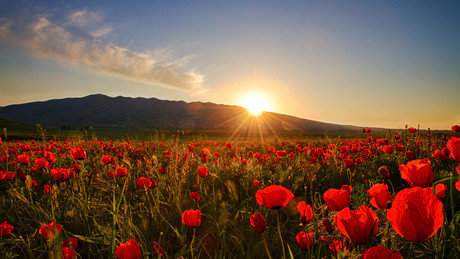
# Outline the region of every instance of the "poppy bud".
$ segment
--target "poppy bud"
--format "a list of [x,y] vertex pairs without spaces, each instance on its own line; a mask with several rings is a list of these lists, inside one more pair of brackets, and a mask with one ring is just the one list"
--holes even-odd
[[387,168],[386,166],[381,166],[378,170],[378,171],[383,178],[389,178],[390,174],[390,173]]
[[197,192],[193,192],[190,194],[190,198],[195,201],[199,201],[200,199],[200,194]]
[[325,218],[322,222],[324,227],[329,234],[332,234],[333,231],[333,227],[329,219]]
[[300,231],[296,236],[296,241],[298,242],[299,246],[302,250],[307,250],[313,247],[313,238],[314,232],[311,232],[313,231],[307,233],[303,231]]
[[267,225],[265,219],[263,215],[259,213],[256,213],[250,216],[250,223],[254,230],[258,233],[262,233],[266,227]]

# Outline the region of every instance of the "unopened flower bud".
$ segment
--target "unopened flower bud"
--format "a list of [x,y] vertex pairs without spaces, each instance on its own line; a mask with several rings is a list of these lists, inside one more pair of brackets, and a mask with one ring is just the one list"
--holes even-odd
[[390,172],[388,170],[386,166],[381,166],[378,170],[378,171],[384,179],[385,178],[389,178],[390,174]]

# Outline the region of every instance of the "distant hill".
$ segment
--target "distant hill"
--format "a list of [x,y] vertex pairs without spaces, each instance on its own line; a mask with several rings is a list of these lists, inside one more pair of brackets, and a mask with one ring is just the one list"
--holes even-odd
[[69,98],[5,106],[0,108],[0,118],[32,125],[39,123],[46,127],[69,129],[91,127],[96,128],[142,129],[161,130],[183,130],[187,132],[214,132],[250,134],[292,133],[358,133],[362,131],[362,127],[326,123],[270,112],[264,112],[257,117],[249,115],[246,109],[242,107],[216,104],[212,103],[173,101],[161,100],[154,98],[109,97],[101,94],[97,94],[79,98]]

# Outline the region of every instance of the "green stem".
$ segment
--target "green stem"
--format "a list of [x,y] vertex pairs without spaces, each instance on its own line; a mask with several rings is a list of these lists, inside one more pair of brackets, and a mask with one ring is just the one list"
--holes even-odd
[[193,249],[193,245],[196,235],[196,228],[193,228],[193,236],[190,246],[191,257],[192,259],[194,258]]
[[285,253],[285,251],[283,239],[281,233],[280,223],[279,218],[279,210],[277,211],[277,215],[278,231],[281,243],[283,254],[283,259],[286,258]]
[[391,180],[388,178],[386,179],[390,185],[392,189],[392,194],[396,193],[395,192],[395,190]]
[[410,241],[409,256],[406,258],[411,258],[412,254],[413,247],[413,243],[414,242]]
[[262,235],[262,239],[264,243],[265,249],[267,253],[269,259],[273,259],[272,258],[270,254],[266,240],[263,233],[260,235]]
[[449,187],[450,195],[450,200],[451,210],[452,218],[452,222],[451,222],[454,229],[455,229],[455,209],[454,200],[453,191],[454,187],[453,178],[453,172],[451,172],[450,175],[450,189]]

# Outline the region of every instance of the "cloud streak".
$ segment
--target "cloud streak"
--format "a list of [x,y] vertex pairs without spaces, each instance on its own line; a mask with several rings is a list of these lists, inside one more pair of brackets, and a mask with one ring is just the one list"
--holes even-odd
[[[0,25],[0,37],[25,48],[35,57],[52,60],[85,68],[96,72],[147,84],[152,85],[185,90],[196,93],[205,91],[203,85],[204,77],[193,71],[183,72],[177,62],[164,55],[156,55],[149,52],[145,53],[137,52],[109,43],[104,43],[100,38],[111,32],[112,28],[106,25],[94,28],[91,24],[100,22],[103,17],[97,13],[85,10],[72,13],[67,17],[68,21],[67,25],[57,25],[47,18],[41,17],[29,25],[25,33],[15,33],[10,30],[11,21],[3,21]],[[68,27],[76,26],[81,29],[92,28],[83,35],[73,33]]]

